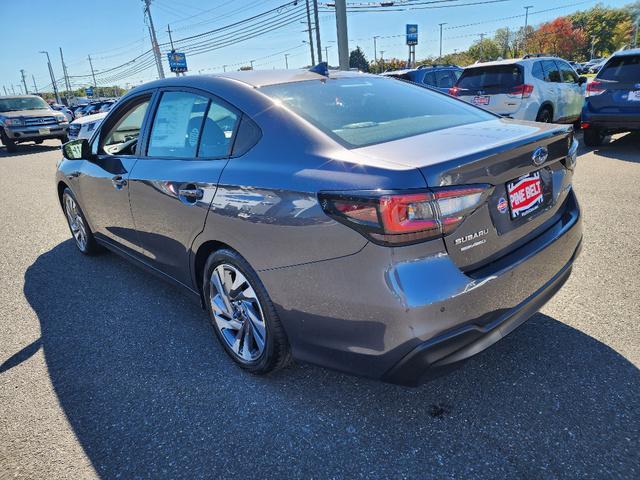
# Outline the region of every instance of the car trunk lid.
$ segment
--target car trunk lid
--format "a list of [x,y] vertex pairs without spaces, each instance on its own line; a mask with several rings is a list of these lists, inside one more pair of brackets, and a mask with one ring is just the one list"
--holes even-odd
[[[485,202],[463,220],[457,229],[444,237],[447,251],[459,267],[466,271],[478,268],[512,251],[554,221],[570,189],[571,173],[564,164],[573,136],[571,127],[536,123],[496,120],[462,126],[359,149],[361,153],[408,163],[420,169],[430,188],[464,185],[486,184],[491,191]],[[541,159],[546,149],[546,157],[537,166],[533,158]]]
[[611,58],[606,64],[593,82],[587,86],[587,92],[589,99],[589,108],[595,113],[603,114],[612,113],[633,113],[640,114],[640,54],[636,55],[622,55]]

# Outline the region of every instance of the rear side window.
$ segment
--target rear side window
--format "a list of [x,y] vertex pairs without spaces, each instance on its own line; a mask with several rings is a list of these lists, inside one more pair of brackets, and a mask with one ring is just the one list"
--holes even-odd
[[542,62],[544,77],[544,81],[550,82],[557,83],[561,81],[560,72],[555,62],[551,60],[546,60]]
[[450,88],[454,86],[456,82],[457,78],[455,76],[452,71],[447,70],[443,70],[435,73],[437,87],[442,88]]
[[542,80],[544,80],[544,74],[542,66],[542,62],[535,62],[533,65],[532,69],[532,73],[533,77]]
[[427,72],[424,77],[423,82],[425,84],[432,86],[436,86],[436,80],[435,76],[433,72]]
[[620,56],[612,58],[604,67],[597,77],[598,79],[615,81],[629,83],[636,83],[640,82],[640,55],[630,55],[628,56]]
[[458,82],[457,86],[462,89],[467,90],[482,90],[489,94],[495,94],[509,91],[514,87],[523,84],[523,70],[521,66],[516,64],[510,65],[497,65],[481,67],[473,67],[464,70]]
[[162,96],[155,115],[148,144],[147,155],[153,157],[195,157],[204,117],[208,103],[208,98],[187,92],[165,92]]
[[237,129],[238,117],[236,113],[217,103],[212,100],[203,126],[198,157],[225,157],[229,155],[233,136],[236,129]]
[[285,83],[261,87],[261,91],[277,102],[292,110],[328,135],[348,146],[357,147],[394,140],[446,128],[495,119],[494,115],[426,88],[405,82],[399,82],[381,77],[364,76]]

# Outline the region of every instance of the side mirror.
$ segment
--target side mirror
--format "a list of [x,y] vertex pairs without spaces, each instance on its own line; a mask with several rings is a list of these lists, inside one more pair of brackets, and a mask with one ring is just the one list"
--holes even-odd
[[88,160],[92,157],[91,148],[88,141],[85,139],[78,139],[67,142],[63,145],[62,149],[64,158],[71,160],[80,160],[84,159]]
[[584,76],[580,76],[577,83],[580,85],[582,85],[588,82],[588,78]]

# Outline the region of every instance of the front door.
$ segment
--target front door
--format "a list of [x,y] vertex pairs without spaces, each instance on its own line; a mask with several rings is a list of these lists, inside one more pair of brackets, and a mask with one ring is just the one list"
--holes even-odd
[[582,105],[584,100],[584,96],[582,92],[582,87],[579,82],[579,77],[568,63],[561,61],[556,61],[560,71],[561,79],[560,87],[563,106],[563,112],[562,119],[565,121],[574,121],[578,119],[581,113]]
[[78,182],[83,209],[97,238],[120,247],[129,253],[140,253],[130,207],[128,178],[138,159],[137,153],[138,139],[151,98],[151,93],[138,96],[119,106],[107,120],[94,140],[95,156],[91,161],[85,161]]
[[221,173],[228,160],[239,117],[238,113],[224,102],[198,90],[180,89],[165,89],[159,96],[149,134],[145,153],[136,164],[129,177],[130,198],[133,215],[140,242],[148,262],[154,267],[186,285],[192,285],[189,269],[189,252],[194,239],[203,230],[208,210],[216,190]]

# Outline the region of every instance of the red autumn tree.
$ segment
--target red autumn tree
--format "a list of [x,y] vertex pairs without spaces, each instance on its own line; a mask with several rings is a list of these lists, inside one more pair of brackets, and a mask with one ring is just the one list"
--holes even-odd
[[527,42],[527,50],[531,53],[544,53],[556,55],[563,58],[572,59],[580,56],[588,46],[588,39],[583,29],[575,28],[570,20],[565,17],[560,17],[550,22],[543,24],[528,37]]

